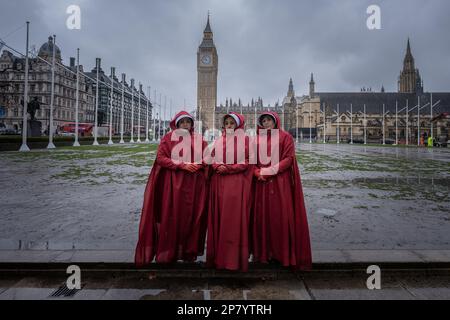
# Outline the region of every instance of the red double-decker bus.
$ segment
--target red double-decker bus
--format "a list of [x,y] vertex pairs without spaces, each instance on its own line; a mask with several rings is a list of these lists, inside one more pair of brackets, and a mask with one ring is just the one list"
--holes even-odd
[[[94,124],[90,123],[79,123],[78,126],[78,134],[81,136],[91,136],[93,132],[94,126]],[[64,123],[60,128],[61,133],[68,133],[75,134],[76,123],[74,122],[67,122],[69,123]]]

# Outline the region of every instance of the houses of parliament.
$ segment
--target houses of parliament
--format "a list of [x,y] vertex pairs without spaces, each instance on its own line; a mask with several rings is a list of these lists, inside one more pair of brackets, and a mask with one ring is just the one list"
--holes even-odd
[[280,115],[283,129],[290,132],[296,139],[320,140],[325,137],[329,141],[348,141],[351,137],[356,140],[365,136],[369,141],[380,142],[381,137],[388,139],[398,139],[399,143],[416,143],[420,138],[429,136],[433,127],[432,136],[449,138],[450,126],[450,92],[424,92],[423,81],[412,54],[411,45],[408,38],[402,69],[398,78],[398,92],[386,92],[383,86],[376,92],[369,88],[363,88],[358,92],[316,92],[316,81],[311,73],[308,95],[296,95],[292,78],[290,79],[287,92],[281,103],[277,103],[273,106],[264,105],[262,98],[253,99],[245,105],[241,100],[226,99],[225,103],[218,104],[217,100],[219,57],[214,41],[209,16],[202,40],[197,53],[197,116],[203,130],[219,129],[223,126],[220,122],[224,115],[232,111],[238,112],[246,116],[246,130],[254,130],[257,116],[266,110],[275,111]]

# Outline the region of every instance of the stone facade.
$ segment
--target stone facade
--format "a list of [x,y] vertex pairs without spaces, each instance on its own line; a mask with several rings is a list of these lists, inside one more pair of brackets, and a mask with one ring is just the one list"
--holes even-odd
[[[417,143],[418,138],[425,138],[431,134],[431,128],[433,128],[433,137],[444,139],[448,139],[450,130],[450,93],[444,92],[423,92],[423,83],[418,70],[415,65],[408,39],[403,69],[399,78],[399,92],[386,92],[383,85],[379,93],[364,89],[359,92],[316,92],[313,74],[309,84],[309,95],[296,96],[292,79],[289,82],[287,94],[283,100],[281,107],[286,119],[284,128],[300,140],[310,138],[315,141],[323,141],[324,136],[327,141],[341,141],[356,140],[363,141],[365,136],[368,142],[382,142],[383,130],[385,141],[398,139],[399,143]],[[433,113],[431,113],[431,103],[433,107]],[[418,113],[418,106],[420,104],[420,112]]]
[[[5,111],[5,116],[0,121],[7,126],[16,129],[22,129],[23,115],[24,83],[25,58],[15,56],[9,50],[4,50],[0,58],[0,105]],[[40,104],[40,109],[36,113],[36,119],[42,123],[42,133],[46,135],[49,126],[50,112],[52,70],[51,66],[53,50],[53,38],[51,37],[42,45],[36,57],[29,58],[29,102],[37,98]],[[62,61],[61,49],[56,46],[55,91],[53,112],[54,128],[60,127],[67,122],[75,122],[76,88],[76,67],[75,58],[70,58],[70,66],[65,66]],[[140,111],[140,121],[141,133],[145,134],[147,111],[147,105],[149,109],[149,119],[152,119],[152,105],[147,98],[142,87],[130,86],[123,78],[121,82],[115,77],[113,100],[113,132],[119,133],[122,101],[122,83],[125,83],[124,104],[124,131],[128,134],[131,130],[131,89],[134,93],[134,133],[137,133],[139,115]],[[95,123],[96,83],[96,67],[90,72],[85,72],[83,66],[80,65],[79,90],[79,123]],[[108,125],[111,94],[111,81],[110,76],[106,75],[100,67],[99,77],[100,81],[99,90],[99,106],[98,111],[99,125]],[[153,127],[149,123],[149,128]]]
[[[147,104],[149,107],[149,130],[153,127],[151,122],[152,116],[153,106],[145,95],[142,85],[136,84],[134,79],[131,79],[129,84],[126,80],[125,74],[120,81],[116,75],[114,77],[114,84],[112,116],[113,132],[117,134],[120,132],[120,128],[122,101],[122,90],[124,97],[124,129],[125,135],[131,134],[131,126],[133,121],[133,132],[136,138],[139,126],[141,131],[141,140],[145,134],[147,115]],[[99,125],[109,125],[110,117],[111,93],[111,74],[107,75],[101,67],[101,59],[99,59],[99,94],[98,119]],[[97,70],[95,66],[91,72],[85,73],[88,77],[88,83],[93,89],[94,98],[96,94],[96,86]],[[132,109],[135,113],[132,122]],[[138,122],[139,116],[140,112],[140,126]]]
[[[24,83],[25,59],[14,55],[9,50],[4,50],[0,58],[0,104],[6,111],[5,117],[0,120],[6,125],[18,129],[22,127],[23,115]],[[51,66],[53,47],[53,38],[50,36],[47,43],[43,44],[38,53],[38,58],[29,58],[29,102],[37,98],[41,108],[36,113],[36,119],[42,123],[42,130],[46,131],[49,125],[51,96],[51,83],[52,77]],[[57,64],[55,71],[55,90],[53,115],[55,128],[66,122],[72,122],[75,118],[76,84],[76,75]],[[95,103],[93,89],[87,82],[81,75],[79,85],[79,122],[93,122]],[[62,64],[61,51],[57,47],[56,52],[56,62]],[[76,73],[75,59],[71,57],[71,65],[66,67]],[[80,66],[80,71],[83,72],[83,66]]]

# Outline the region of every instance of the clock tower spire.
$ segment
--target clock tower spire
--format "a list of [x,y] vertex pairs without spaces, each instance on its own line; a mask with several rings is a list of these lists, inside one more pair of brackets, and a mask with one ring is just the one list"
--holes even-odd
[[213,39],[213,34],[210,22],[210,17],[208,12],[208,18],[204,33],[202,42],[199,47],[197,53],[197,71],[198,75],[197,88],[197,115],[202,124],[202,129],[206,130],[215,128],[214,124],[215,118],[215,111],[217,103],[217,86],[218,64],[218,54]]

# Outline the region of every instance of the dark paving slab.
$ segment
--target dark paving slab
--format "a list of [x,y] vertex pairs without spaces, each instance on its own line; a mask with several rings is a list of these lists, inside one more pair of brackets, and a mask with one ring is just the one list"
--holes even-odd
[[0,300],[41,300],[45,299],[68,300],[313,300],[406,300],[414,299],[418,300],[429,299],[450,300],[450,280],[447,274],[436,275],[412,271],[404,273],[382,274],[381,290],[368,290],[366,284],[366,275],[355,272],[352,276],[345,272],[324,272],[316,275],[293,276],[288,280],[273,280],[250,278],[216,278],[218,279],[156,277],[152,274],[145,275],[134,272],[130,273],[106,273],[86,276],[82,277],[82,289],[71,297],[51,297],[51,295],[65,281],[62,276],[44,277],[28,277],[7,279],[3,277],[0,281],[0,286],[4,287],[0,294]]

